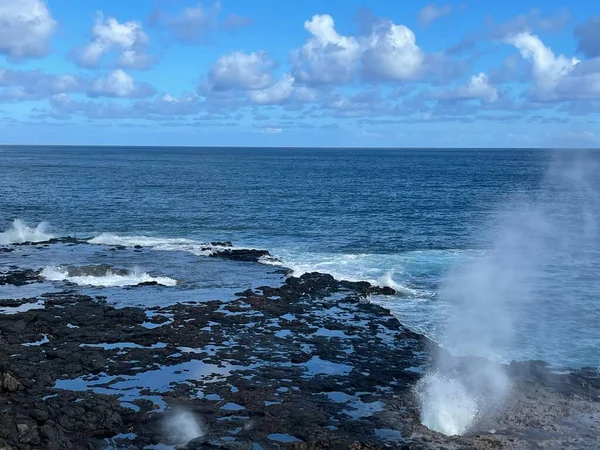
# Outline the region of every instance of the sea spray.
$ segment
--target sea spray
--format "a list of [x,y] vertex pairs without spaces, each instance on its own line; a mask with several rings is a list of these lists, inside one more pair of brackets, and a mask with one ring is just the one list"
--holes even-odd
[[163,424],[163,428],[165,436],[169,444],[184,445],[194,439],[204,436],[206,432],[205,427],[200,418],[193,413],[183,408],[178,408],[166,413]]
[[[421,405],[421,422],[430,428],[448,435],[463,434],[500,411],[510,391],[510,382],[502,364],[518,351],[514,349],[527,338],[531,357],[537,357],[536,347],[548,337],[544,323],[555,313],[553,303],[548,301],[548,285],[552,286],[563,302],[570,302],[583,273],[593,273],[599,249],[597,227],[600,211],[600,198],[598,187],[598,166],[583,153],[555,154],[538,191],[532,195],[515,197],[496,213],[494,223],[489,229],[484,239],[487,250],[484,256],[471,260],[449,271],[441,286],[440,297],[452,305],[452,314],[448,320],[441,344],[459,359],[448,357],[446,351],[440,351],[431,372],[422,378],[416,388]],[[533,325],[532,314],[537,318],[538,325]]]
[[55,236],[47,232],[48,225],[46,222],[42,222],[33,228],[28,226],[20,219],[14,220],[11,228],[5,231],[0,233],[0,245],[4,245],[27,242],[40,242],[47,241]]
[[[48,266],[43,269],[40,274],[45,279],[51,281],[67,281],[82,286],[107,287],[114,287],[133,286],[145,283],[153,283],[164,286],[177,286],[177,280],[164,276],[152,276],[145,272],[139,270],[129,271],[119,271],[115,272],[109,269],[101,273],[94,272],[87,274],[84,268],[74,268],[79,269],[76,275],[72,274],[67,267]],[[94,269],[93,265],[90,269]]]

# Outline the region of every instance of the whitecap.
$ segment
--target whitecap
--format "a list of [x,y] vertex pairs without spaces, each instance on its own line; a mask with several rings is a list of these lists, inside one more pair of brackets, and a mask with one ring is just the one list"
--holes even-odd
[[160,251],[178,251],[187,252],[199,256],[209,256],[224,250],[257,250],[256,248],[244,247],[233,247],[229,245],[215,245],[207,242],[203,242],[184,238],[174,238],[154,237],[142,235],[136,236],[121,236],[111,233],[103,233],[93,238],[88,240],[88,243],[100,245],[118,245],[128,247],[134,247],[139,246]]
[[94,276],[90,275],[78,276],[70,276],[67,268],[63,267],[50,266],[42,269],[41,276],[50,281],[68,281],[83,286],[106,287],[115,287],[132,286],[144,283],[150,283],[154,282],[164,286],[175,286],[178,280],[168,277],[160,276],[154,277],[145,272],[134,271],[123,274],[118,274],[108,270],[103,276]]
[[[417,291],[394,279],[396,271],[392,269],[387,270],[381,265],[382,256],[371,254],[314,254],[302,252],[298,253],[281,250],[276,254],[282,254],[281,259],[268,256],[260,258],[259,262],[269,265],[291,269],[293,277],[299,277],[307,273],[316,272],[328,274],[339,280],[355,282],[366,281],[375,286],[392,288],[398,293],[406,295],[418,295]],[[389,262],[392,258],[385,258]]]
[[20,219],[14,220],[11,228],[4,232],[0,233],[0,245],[4,245],[27,242],[43,242],[53,238],[54,236],[48,233],[47,230],[48,225],[45,221],[40,223],[34,228],[28,226]]

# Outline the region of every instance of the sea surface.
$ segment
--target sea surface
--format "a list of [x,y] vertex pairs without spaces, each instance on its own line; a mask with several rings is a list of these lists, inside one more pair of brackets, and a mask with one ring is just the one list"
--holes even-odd
[[[65,288],[65,281],[75,282],[85,292],[106,296],[109,303],[150,305],[231,297],[241,289],[282,282],[283,276],[275,270],[279,264],[293,269],[296,275],[311,271],[326,272],[343,279],[364,280],[396,288],[398,295],[370,299],[389,308],[403,323],[430,336],[453,352],[479,354],[504,360],[542,359],[558,366],[600,366],[600,214],[599,175],[600,153],[537,150],[190,148],[70,147],[0,147],[0,245],[55,236],[90,237],[89,246],[52,245],[48,248],[22,247],[11,253],[0,253],[0,270],[14,265],[44,269],[46,284],[0,288],[0,298],[22,297]],[[275,258],[258,263],[240,263],[209,258],[203,242],[230,240],[237,247],[268,249]],[[101,277],[69,277],[64,265],[109,264],[129,271],[128,275],[109,274]],[[157,281],[159,286],[131,289],[139,281]],[[115,245],[125,245],[125,251],[114,251]]]

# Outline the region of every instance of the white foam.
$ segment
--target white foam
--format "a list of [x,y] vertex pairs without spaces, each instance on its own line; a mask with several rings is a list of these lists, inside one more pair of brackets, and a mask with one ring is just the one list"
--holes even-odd
[[44,222],[39,223],[35,228],[28,227],[21,219],[14,220],[11,228],[4,232],[0,233],[0,245],[4,245],[27,242],[40,242],[47,241],[55,236],[47,232],[48,223]]
[[110,233],[103,233],[87,241],[92,244],[109,245],[117,245],[130,246],[132,247],[138,245],[144,247],[152,247],[162,245],[182,245],[195,243],[195,241],[181,238],[159,238],[140,235],[142,236],[120,236]]
[[41,276],[50,281],[68,281],[83,286],[106,287],[114,287],[133,286],[142,283],[153,282],[165,286],[176,286],[177,280],[165,276],[154,277],[145,272],[139,272],[135,271],[131,272],[126,275],[115,274],[109,271],[104,276],[69,276],[67,269],[59,267],[46,267],[41,271]]
[[375,286],[392,288],[401,294],[410,296],[419,295],[418,291],[407,286],[407,282],[399,279],[406,278],[403,273],[405,265],[410,262],[411,257],[407,254],[387,255],[385,258],[377,254],[364,254],[312,253],[299,250],[281,249],[275,249],[274,253],[282,259],[263,257],[258,262],[270,265],[289,268],[292,272],[292,276],[299,277],[307,273],[316,272],[328,274],[339,280],[343,280],[355,282],[366,281]]
[[426,426],[431,429],[447,435],[461,435],[467,431],[476,419],[479,411],[478,402],[469,392],[461,381],[453,377],[443,376],[436,371],[420,379],[417,388],[417,393],[421,402],[421,422]]
[[160,251],[180,251],[190,253],[199,256],[208,256],[226,250],[257,250],[256,248],[248,247],[236,247],[215,245],[205,242],[182,238],[173,238],[153,237],[141,235],[139,236],[121,236],[110,233],[103,233],[87,241],[88,243],[102,245],[119,245],[127,247],[132,247],[139,246]]

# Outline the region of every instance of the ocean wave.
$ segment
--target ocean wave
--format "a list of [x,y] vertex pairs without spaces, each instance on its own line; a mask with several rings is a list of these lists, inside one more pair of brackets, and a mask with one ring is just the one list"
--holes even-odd
[[107,270],[100,274],[96,273],[92,275],[79,274],[75,275],[66,267],[56,266],[52,266],[42,269],[41,276],[50,281],[68,281],[83,286],[106,287],[116,287],[133,286],[145,283],[154,283],[165,286],[173,286],[177,285],[177,280],[169,277],[160,276],[154,277],[145,272],[131,271],[132,272],[120,270],[119,271]]
[[190,253],[199,256],[209,256],[224,250],[256,250],[255,248],[241,247],[234,247],[228,242],[211,243],[182,238],[167,238],[144,236],[121,236],[111,233],[103,233],[93,238],[88,240],[88,243],[102,245],[119,245],[129,247],[139,246],[149,248],[160,251],[181,251]]
[[298,277],[306,273],[315,272],[325,273],[331,275],[336,279],[357,282],[366,281],[375,286],[393,288],[398,294],[411,295],[417,295],[418,291],[394,279],[395,271],[391,269],[385,270],[369,264],[367,260],[371,255],[352,254],[336,255],[317,255],[300,257],[290,258],[289,255],[280,259],[266,256],[260,259],[261,263],[290,269],[293,276]]
[[47,232],[48,223],[44,222],[40,223],[34,228],[28,226],[20,219],[14,220],[11,228],[1,233],[0,234],[0,245],[4,245],[28,242],[43,242],[53,238],[54,236]]

